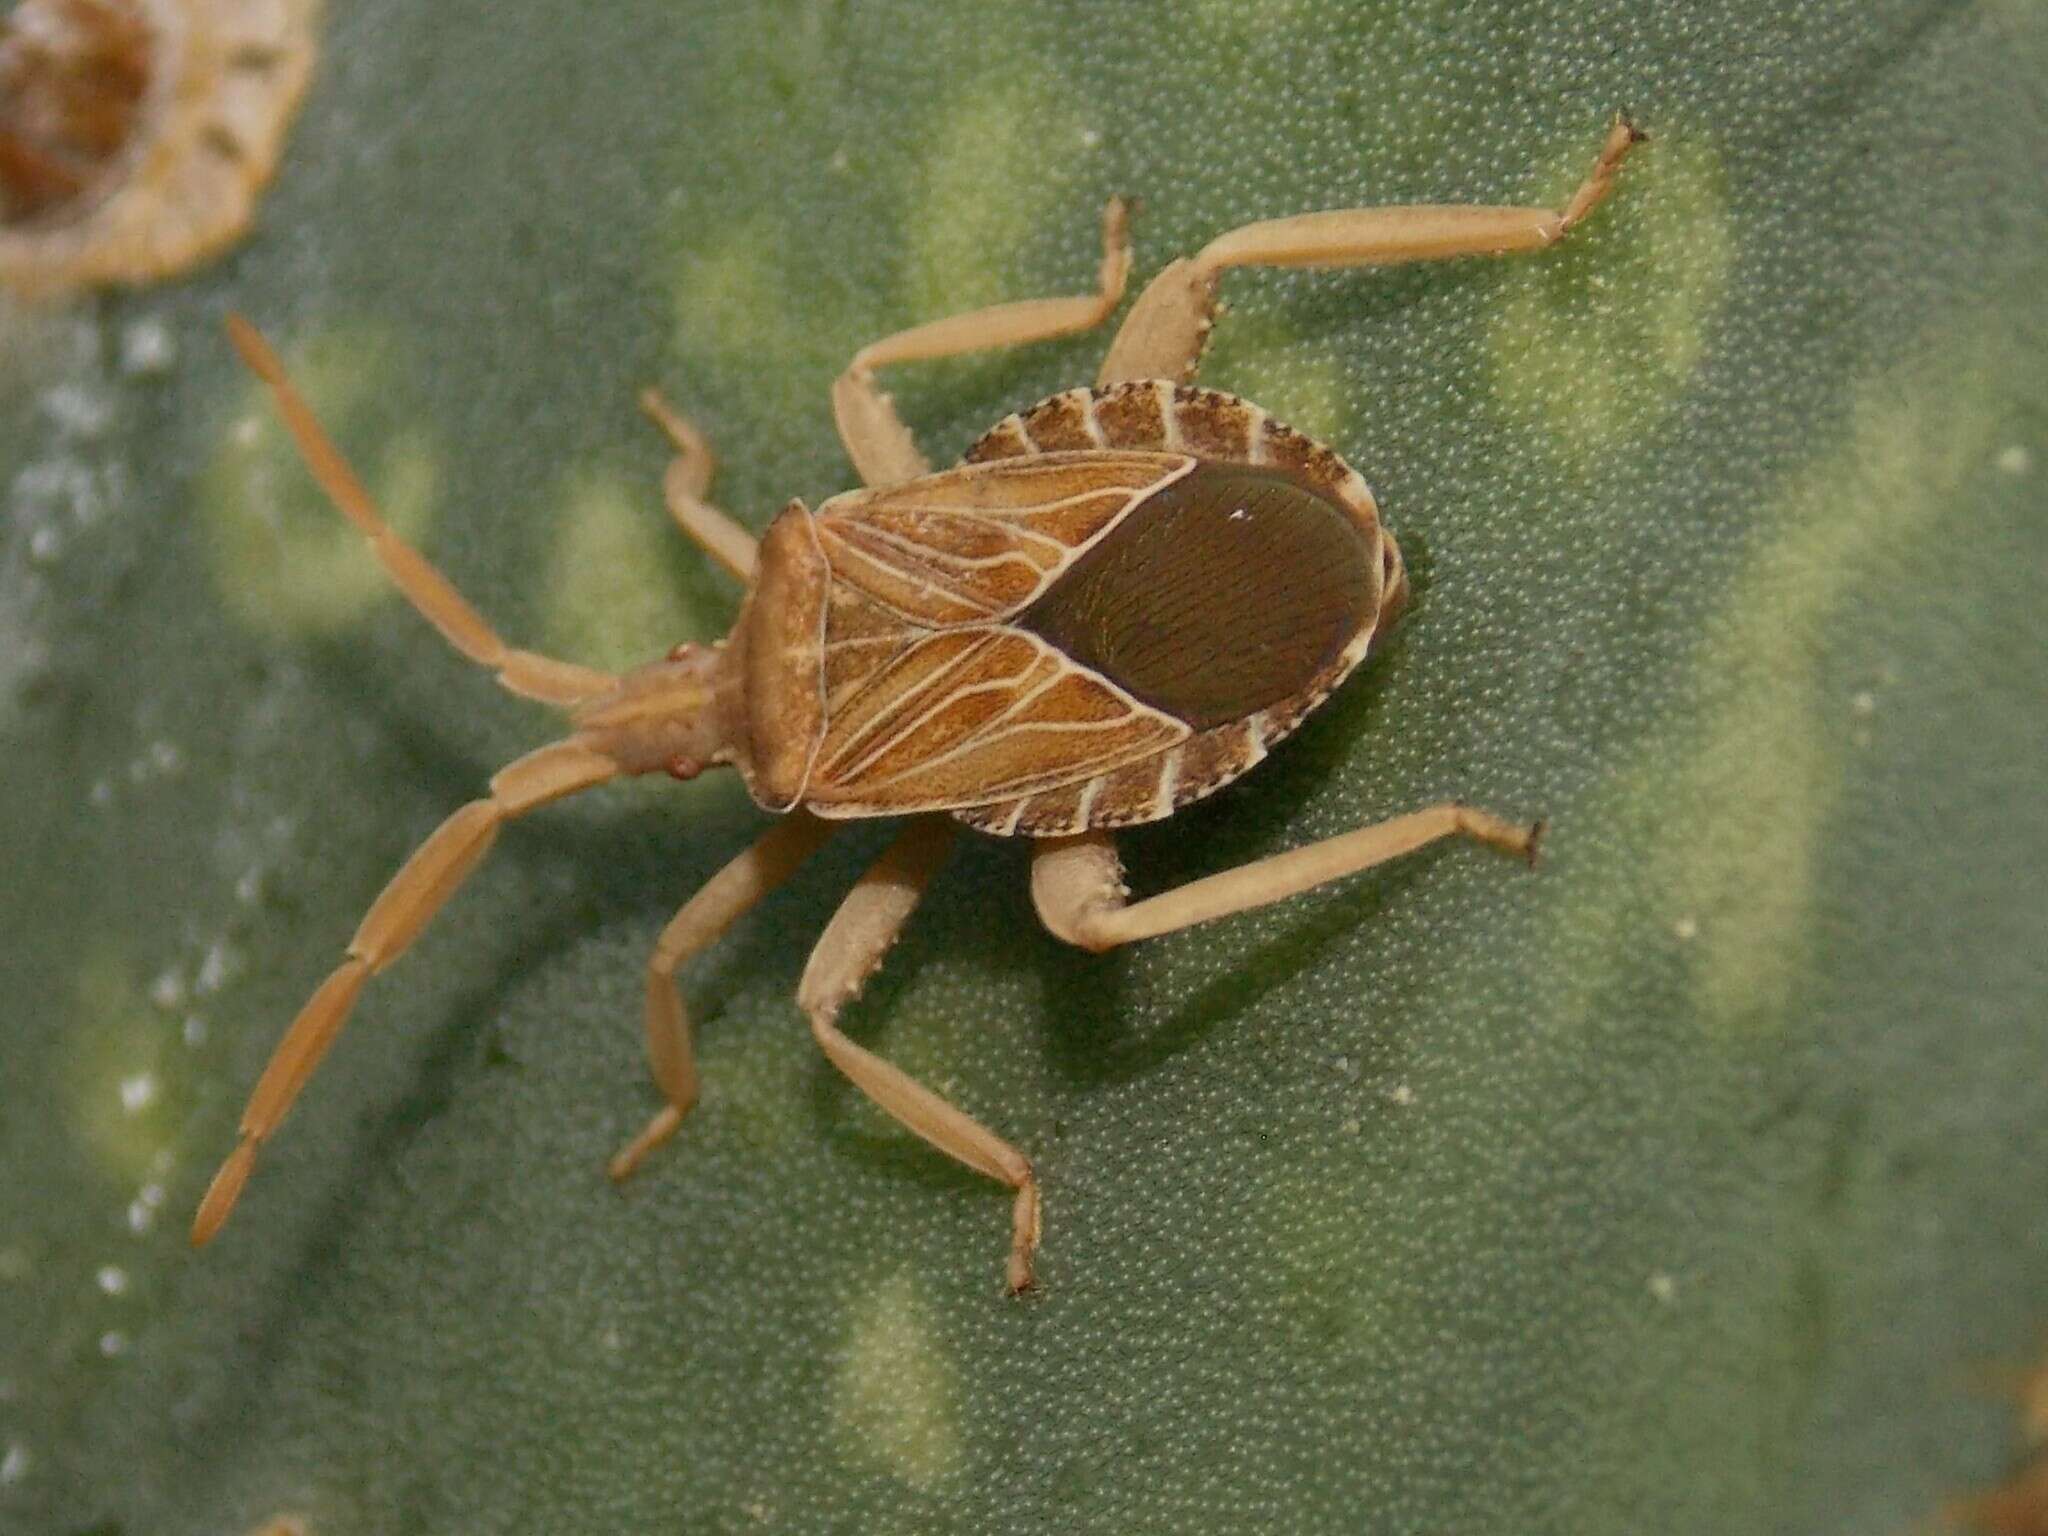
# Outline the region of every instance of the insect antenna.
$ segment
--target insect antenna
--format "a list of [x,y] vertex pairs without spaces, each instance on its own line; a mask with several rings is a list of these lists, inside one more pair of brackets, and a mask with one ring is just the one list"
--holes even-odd
[[621,707],[622,696],[643,695],[674,671],[666,697],[693,707],[704,691],[695,674],[667,663],[641,669],[625,679],[509,647],[431,563],[389,529],[360,482],[292,385],[275,353],[249,323],[231,314],[227,326],[236,350],[270,391],[314,478],[367,541],[374,555],[405,596],[461,653],[489,669],[510,691],[578,712],[572,735],[516,760],[491,777],[488,794],[456,810],[420,845],[372,903],[339,963],[303,1006],[259,1078],[241,1118],[238,1143],[221,1166],[196,1213],[190,1236],[196,1246],[210,1240],[229,1216],[246,1183],[261,1145],[277,1128],[341,1030],[366,982],[403,954],[487,852],[506,821],[555,800],[648,766],[620,760],[617,743],[627,737],[606,718]]
[[195,1247],[207,1243],[227,1219],[246,1184],[261,1145],[275,1131],[340,1032],[367,980],[398,959],[489,850],[503,822],[548,802],[613,779],[623,771],[616,762],[577,736],[528,753],[492,776],[487,796],[470,802],[453,813],[420,845],[374,900],[349,943],[343,959],[301,1009],[258,1080],[240,1120],[237,1145],[222,1164],[195,1214],[190,1236]]
[[619,680],[610,674],[508,646],[438,570],[385,523],[374,502],[289,379],[281,360],[252,324],[232,312],[225,321],[229,338],[246,366],[270,389],[281,417],[314,480],[368,543],[370,550],[409,602],[465,657],[493,671],[501,685],[516,694],[555,705],[572,706],[614,692]]

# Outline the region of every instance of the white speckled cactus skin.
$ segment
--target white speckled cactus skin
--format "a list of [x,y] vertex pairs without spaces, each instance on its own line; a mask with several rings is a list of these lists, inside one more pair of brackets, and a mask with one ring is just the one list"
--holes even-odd
[[[309,1532],[1550,1533],[1904,1532],[2003,1472],[2009,1410],[1969,1384],[2035,1354],[2048,1311],[2048,947],[2041,702],[2048,689],[2048,183],[2048,10],[2010,0],[1924,13],[1902,3],[1444,6],[1231,0],[1188,6],[359,0],[328,6],[322,61],[247,242],[180,282],[0,318],[0,1531],[223,1536],[287,1515]],[[1542,200],[1567,192],[1618,107],[1650,134],[1599,217],[1547,256],[1359,273],[1234,273],[1202,377],[1329,441],[1370,479],[1416,585],[1399,639],[1263,766],[1211,802],[1125,840],[1141,893],[1451,794],[1552,824],[1539,875],[1450,848],[1264,912],[1098,959],[1037,929],[1016,848],[971,838],[845,1027],[1036,1154],[1047,1200],[1040,1296],[1000,1295],[999,1198],[873,1113],[817,1054],[791,1000],[807,946],[884,834],[857,827],[682,978],[701,1028],[702,1105],[621,1197],[602,1163],[655,1107],[638,1040],[644,957],[673,908],[760,827],[735,783],[636,784],[530,817],[362,1008],[219,1241],[195,1258],[182,1230],[262,1057],[400,857],[552,722],[494,690],[391,596],[306,480],[219,329],[230,307],[266,329],[390,513],[513,640],[609,667],[723,633],[739,594],[667,528],[639,387],[657,383],[717,444],[720,501],[751,524],[849,485],[826,394],[855,347],[951,309],[1086,287],[1106,196],[1137,197],[1137,278],[1246,219],[1359,202]],[[886,384],[938,460],[1015,407],[1090,377],[1102,340],[891,372]]]

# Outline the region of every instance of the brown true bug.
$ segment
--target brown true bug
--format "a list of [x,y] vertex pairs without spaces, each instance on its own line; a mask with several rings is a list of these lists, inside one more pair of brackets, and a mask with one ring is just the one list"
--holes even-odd
[[956,824],[1035,839],[1031,888],[1041,920],[1059,937],[1096,952],[1279,900],[1457,833],[1529,858],[1540,830],[1447,802],[1127,904],[1110,828],[1161,819],[1243,774],[1344,679],[1405,602],[1404,567],[1363,480],[1334,453],[1236,397],[1189,386],[1213,315],[1218,274],[1233,265],[1353,266],[1549,247],[1599,204],[1638,133],[1618,118],[1590,174],[1564,209],[1434,206],[1333,211],[1246,225],[1168,267],[1146,288],[1117,334],[1094,388],[1064,392],[995,425],[955,468],[933,473],[873,377],[879,366],[1055,337],[1101,324],[1121,301],[1129,260],[1122,204],[1108,205],[1097,294],[994,306],[899,333],[859,351],[832,391],[837,428],[865,485],[810,510],[792,501],[756,541],[706,499],[714,459],[694,429],[654,396],[645,402],[678,446],[665,487],[677,523],[748,587],[733,633],[615,677],[508,647],[430,564],[393,534],[251,327],[229,321],[240,354],[269,387],[312,472],[420,613],[510,690],[568,710],[571,734],[508,765],[418,849],[371,906],[341,962],[301,1011],[254,1089],[232,1151],[198,1209],[192,1239],[205,1243],[230,1213],[258,1154],[333,1041],[366,981],[405,951],[513,816],[624,775],[735,765],[756,801],[784,819],[686,902],[657,941],[646,974],[645,1028],[652,1075],[668,1103],[609,1166],[622,1179],[675,1131],[699,1094],[689,1026],[674,984],[676,970],[794,872],[841,818],[914,817],[829,923],[802,975],[797,998],[824,1053],[875,1103],[944,1153],[1015,1190],[1008,1284],[1029,1287],[1041,1220],[1033,1167],[1020,1150],[840,1032],[837,1017],[893,942],[947,853]]
[[22,0],[0,24],[0,284],[32,298],[98,285],[159,280],[211,256],[240,237],[273,170],[313,65],[318,0]]

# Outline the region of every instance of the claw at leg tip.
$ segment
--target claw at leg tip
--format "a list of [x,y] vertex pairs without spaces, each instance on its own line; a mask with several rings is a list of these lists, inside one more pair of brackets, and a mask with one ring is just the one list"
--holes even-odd
[[1009,1295],[1021,1296],[1035,1288],[1034,1257],[1041,1235],[1041,1205],[1036,1185],[1027,1172],[1013,1207],[1012,1245],[1006,1276]]

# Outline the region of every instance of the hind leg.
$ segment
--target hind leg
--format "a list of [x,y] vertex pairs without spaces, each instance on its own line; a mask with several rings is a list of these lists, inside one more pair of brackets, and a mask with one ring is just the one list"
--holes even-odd
[[1588,176],[1563,208],[1421,205],[1327,211],[1252,223],[1218,237],[1195,256],[1173,262],[1148,285],[1122,325],[1100,372],[1099,384],[1154,378],[1185,382],[1193,376],[1212,323],[1220,272],[1235,266],[1332,267],[1379,265],[1543,249],[1557,242],[1603,200],[1626,153],[1643,137],[1625,117],[1617,117]]
[[1036,909],[1048,930],[1064,941],[1098,952],[1274,903],[1340,877],[1358,873],[1451,836],[1460,836],[1533,864],[1543,825],[1523,826],[1460,804],[1443,803],[1230,869],[1133,904],[1127,904],[1120,863],[1111,833],[1096,831],[1038,842],[1033,851],[1032,892]]

